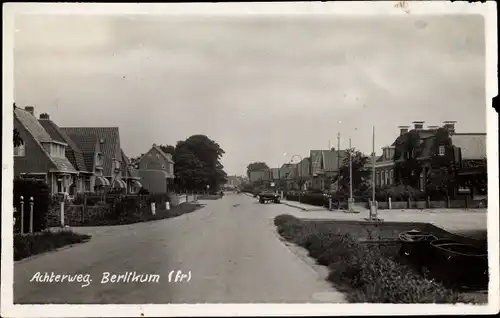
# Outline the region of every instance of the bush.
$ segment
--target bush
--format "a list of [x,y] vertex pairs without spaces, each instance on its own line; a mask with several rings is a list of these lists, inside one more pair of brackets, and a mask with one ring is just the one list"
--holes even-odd
[[297,218],[291,215],[286,214],[282,214],[277,216],[274,219],[274,224],[277,226],[283,225],[285,223],[290,223],[295,222],[297,223],[301,221]]
[[14,206],[18,212],[15,216],[16,220],[14,227],[15,233],[20,233],[21,225],[21,219],[20,214],[21,208],[20,197],[23,196],[24,200],[24,209],[23,213],[24,217],[24,233],[29,232],[30,212],[30,198],[33,197],[33,229],[35,232],[39,232],[47,228],[47,217],[49,206],[51,203],[51,198],[48,185],[44,181],[17,178],[14,181],[13,202]]
[[34,234],[27,234],[23,235],[19,234],[14,234],[14,259],[15,261],[34,255],[50,251],[64,246],[84,242],[92,237],[88,235],[79,234],[69,231],[51,232],[45,231]]

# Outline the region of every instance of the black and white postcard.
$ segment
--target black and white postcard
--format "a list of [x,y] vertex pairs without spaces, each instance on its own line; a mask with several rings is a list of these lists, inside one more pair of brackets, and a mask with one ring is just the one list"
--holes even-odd
[[431,1],[326,2],[117,4],[109,3],[9,3],[4,5],[3,60],[2,258],[1,303],[2,317],[203,316],[470,314],[499,313],[498,115],[491,103],[498,92],[496,3],[480,3]]

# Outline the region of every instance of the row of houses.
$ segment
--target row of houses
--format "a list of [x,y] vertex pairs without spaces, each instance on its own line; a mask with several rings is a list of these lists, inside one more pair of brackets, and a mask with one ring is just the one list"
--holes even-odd
[[155,145],[133,166],[121,147],[119,127],[61,127],[54,123],[46,113],[41,114],[39,118],[35,116],[34,107],[28,106],[23,109],[14,105],[14,126],[23,140],[23,144],[14,148],[14,175],[18,177],[42,180],[48,184],[52,194],[65,193],[73,194],[87,192],[102,192],[108,190],[127,193],[137,193],[142,187],[154,193],[166,193],[173,182],[174,174],[174,163],[170,155],[165,153]]
[[[393,142],[382,148],[382,153],[376,156],[375,163],[375,184],[377,188],[393,185],[397,182],[394,168],[396,163],[411,157],[419,161],[423,168],[417,184],[421,191],[425,190],[432,172],[431,159],[434,154],[447,158],[446,162],[456,168],[459,183],[464,184],[456,190],[465,193],[480,193],[482,190],[467,185],[471,179],[486,178],[487,174],[486,163],[486,133],[460,133],[455,131],[456,121],[445,121],[442,126],[429,126],[424,128],[424,121],[415,121],[412,126],[399,126],[399,133]],[[297,163],[287,163],[278,168],[272,168],[260,171],[250,171],[249,176],[250,182],[264,186],[285,187],[289,189],[308,189],[312,188],[324,190],[335,190],[336,186],[332,181],[337,174],[344,160],[347,156],[347,150],[332,149],[328,150],[311,150],[308,157],[303,158]],[[398,158],[395,158],[396,145],[405,141],[411,134],[418,137],[419,147],[411,153],[401,153]],[[446,147],[440,146],[434,150],[434,141],[437,131],[442,127],[448,130],[452,144]],[[371,159],[365,168],[371,170],[373,165]]]
[[273,184],[278,187],[284,187],[288,189],[302,189],[304,190],[312,188],[326,190],[334,190],[334,184],[330,181],[337,175],[342,163],[347,156],[347,150],[338,150],[334,148],[328,150],[310,150],[309,156],[304,158],[300,158],[299,162],[295,163],[286,163],[278,168],[271,168],[267,170],[253,171],[249,171],[249,182],[256,184],[260,184],[264,186],[270,186]]

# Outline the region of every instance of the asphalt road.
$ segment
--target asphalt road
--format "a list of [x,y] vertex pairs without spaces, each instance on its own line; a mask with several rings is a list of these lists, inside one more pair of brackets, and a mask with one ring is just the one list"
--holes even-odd
[[[301,251],[282,242],[275,230],[272,219],[278,214],[292,212],[297,209],[280,204],[258,204],[257,200],[244,195],[229,194],[220,200],[202,201],[207,205],[198,211],[175,218],[131,225],[109,227],[79,228],[74,230],[94,235],[89,242],[14,264],[14,303],[19,304],[98,304],[113,303],[117,304],[214,303],[305,303],[344,302],[344,296],[336,291],[325,279],[326,273],[319,267],[313,264]],[[76,275],[81,274],[84,281],[86,276],[92,280],[89,284],[82,282],[36,282],[33,278],[38,271],[42,277],[46,273]],[[103,282],[103,275],[107,273],[119,275],[129,272],[130,282]],[[155,282],[156,276],[149,276],[150,282],[132,282],[133,271],[137,274],[159,275],[159,281]],[[188,276],[177,282],[169,281],[169,273],[172,279],[179,270]]]

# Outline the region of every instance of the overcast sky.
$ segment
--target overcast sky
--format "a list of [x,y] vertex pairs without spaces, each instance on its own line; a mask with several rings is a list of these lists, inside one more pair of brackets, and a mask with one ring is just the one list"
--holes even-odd
[[217,141],[226,152],[223,162],[228,174],[243,174],[247,163],[262,160],[274,168],[289,160],[296,154],[306,157],[311,149],[328,149],[328,144],[337,148],[337,133],[341,132],[341,149],[348,146],[348,137],[352,136],[352,145],[369,155],[372,145],[372,126],[376,125],[376,151],[392,142],[398,134],[398,127],[419,119],[429,125],[440,125],[443,120],[456,120],[458,132],[485,132],[485,58],[484,21],[481,16],[440,16],[321,17],[229,17],[77,16],[60,16],[37,15],[16,17],[15,54],[15,101],[19,106],[34,105],[37,115],[46,111],[59,126],[119,126],[123,151],[131,157],[147,151],[152,144],[173,144],[194,134],[204,134]]

